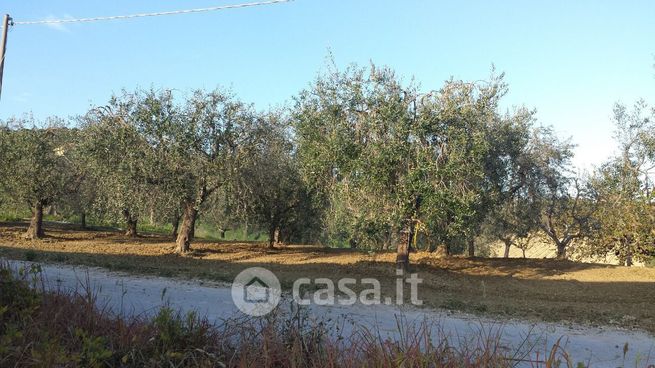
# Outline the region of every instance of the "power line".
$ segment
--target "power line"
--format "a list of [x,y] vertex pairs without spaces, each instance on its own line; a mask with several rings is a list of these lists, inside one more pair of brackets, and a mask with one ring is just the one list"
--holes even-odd
[[106,16],[86,18],[64,19],[50,19],[30,21],[14,21],[13,25],[27,25],[50,24],[82,23],[100,21],[106,21],[137,18],[163,16],[170,15],[196,13],[216,11],[230,9],[242,8],[276,4],[281,3],[289,2],[294,0],[272,0],[268,1],[245,3],[220,6],[170,11],[147,13],[140,13],[128,15]]

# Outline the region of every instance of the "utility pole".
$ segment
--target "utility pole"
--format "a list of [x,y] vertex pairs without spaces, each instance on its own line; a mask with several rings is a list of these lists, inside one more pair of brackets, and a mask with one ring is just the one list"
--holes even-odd
[[2,34],[0,42],[0,96],[2,91],[2,85],[4,65],[5,56],[6,50],[6,46],[8,30],[11,20],[10,14],[5,14],[3,20]]

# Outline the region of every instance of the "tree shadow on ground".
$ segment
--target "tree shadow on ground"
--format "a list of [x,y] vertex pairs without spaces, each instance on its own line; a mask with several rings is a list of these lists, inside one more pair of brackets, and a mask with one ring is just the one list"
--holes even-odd
[[[500,258],[468,258],[459,256],[441,257],[433,253],[419,252],[411,254],[410,258],[414,268],[425,266],[424,270],[447,270],[452,273],[472,275],[519,277],[551,277],[579,271],[592,270],[608,270],[615,269],[619,266],[548,259]],[[264,255],[301,255],[307,258],[317,257],[348,256],[374,259],[393,258],[393,251],[378,251],[372,252],[356,249],[333,248],[308,245],[279,246],[274,248],[269,248],[266,242],[222,240],[196,238],[192,245],[192,252],[186,256],[202,258],[233,253],[245,252]],[[143,232],[137,237],[126,236],[118,229],[107,227],[97,227],[81,230],[79,225],[57,222],[46,222],[46,236],[43,241],[48,242],[91,242],[100,240],[116,244],[161,245],[163,250],[173,252],[175,239],[168,235]],[[14,238],[19,241],[29,225],[25,222],[0,223],[0,238]]]
[[[416,272],[424,281],[420,286],[420,296],[428,307],[452,309],[504,318],[512,317],[533,318],[549,321],[573,321],[638,327],[655,332],[655,309],[651,307],[655,296],[655,270],[638,270],[614,266],[539,259],[494,259],[454,257],[442,258],[422,252],[412,254],[412,272]],[[0,256],[12,259],[101,267],[113,271],[169,277],[197,278],[212,281],[231,282],[236,275],[247,267],[264,267],[275,273],[284,287],[289,288],[298,277],[338,279],[344,277],[378,279],[386,290],[394,291],[397,278],[395,273],[394,254],[389,252],[372,253],[340,249],[294,246],[269,249],[265,243],[205,240],[199,239],[192,246],[193,252],[183,256],[173,254],[174,240],[163,236],[151,235],[133,239],[116,232],[79,232],[71,230],[48,228],[50,236],[45,242],[21,240],[6,236],[14,231],[23,232],[25,224],[9,225],[3,223],[0,232]],[[552,278],[562,275],[566,277],[580,271],[597,274],[593,282]],[[620,274],[623,279],[607,278],[607,272]],[[631,278],[637,270],[642,274],[641,279]],[[77,239],[84,236],[89,245],[81,244]],[[151,253],[141,255],[138,251],[146,251]]]
[[[495,275],[472,275],[453,270],[421,264],[413,268],[424,281],[419,287],[419,296],[427,307],[454,310],[504,319],[511,318],[521,318],[560,322],[565,321],[639,328],[655,333],[655,311],[652,307],[652,302],[655,298],[655,284],[647,282],[583,282],[572,280],[526,279]],[[353,264],[338,264],[323,262],[304,264],[286,264],[251,261],[245,259],[225,260],[167,254],[158,255],[110,254],[98,254],[79,252],[47,251],[31,249],[30,260],[47,263],[59,263],[100,267],[113,271],[165,277],[178,277],[230,283],[241,270],[250,267],[263,267],[272,271],[279,279],[284,288],[289,290],[294,281],[301,277],[332,279],[336,284],[339,278],[349,277],[359,280],[363,278],[374,278],[380,281],[383,295],[394,296],[397,278],[392,264],[372,261],[359,261]],[[12,259],[25,259],[26,248],[0,246],[0,256]]]
[[593,270],[603,270],[614,269],[621,266],[603,264],[585,263],[566,260],[546,259],[500,258],[474,258],[452,257],[445,257],[441,258],[427,258],[417,260],[416,264],[447,269],[453,272],[462,272],[468,274],[484,274],[486,275],[495,274],[513,277],[513,276],[534,277],[547,277],[558,276],[578,271]]

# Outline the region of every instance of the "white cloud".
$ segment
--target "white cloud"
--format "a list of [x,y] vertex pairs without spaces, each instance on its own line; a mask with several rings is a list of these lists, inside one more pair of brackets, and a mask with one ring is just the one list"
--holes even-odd
[[[54,30],[66,33],[71,33],[71,31],[65,24],[61,23],[45,23],[44,25]],[[57,17],[51,14],[44,18],[48,20],[63,19],[73,19],[72,15],[66,14],[62,17]]]

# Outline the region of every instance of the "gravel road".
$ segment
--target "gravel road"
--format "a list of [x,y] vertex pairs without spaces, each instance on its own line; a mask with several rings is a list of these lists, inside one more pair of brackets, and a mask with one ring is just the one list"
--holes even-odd
[[[323,320],[330,320],[341,327],[341,331],[347,335],[356,325],[377,329],[381,335],[394,339],[399,337],[398,323],[407,326],[427,322],[435,327],[435,331],[452,337],[454,341],[480,336],[480,330],[492,334],[502,331],[502,341],[504,346],[516,348],[527,338],[533,346],[531,357],[542,356],[560,338],[574,362],[591,363],[592,367],[636,366],[644,367],[655,363],[655,337],[640,331],[629,331],[611,327],[588,327],[547,323],[538,323],[512,320],[501,321],[445,311],[383,305],[375,306],[365,306],[356,304],[348,306],[310,306],[307,310],[311,317]],[[91,267],[47,264],[41,264],[46,287],[50,289],[75,290],[90,284],[98,296],[98,304],[109,307],[116,312],[126,314],[152,314],[166,304],[183,312],[194,310],[212,321],[238,316],[240,313],[232,301],[230,285],[191,280],[129,275]],[[4,260],[16,269],[29,263],[25,262]],[[627,342],[628,348],[624,363],[624,347]]]

